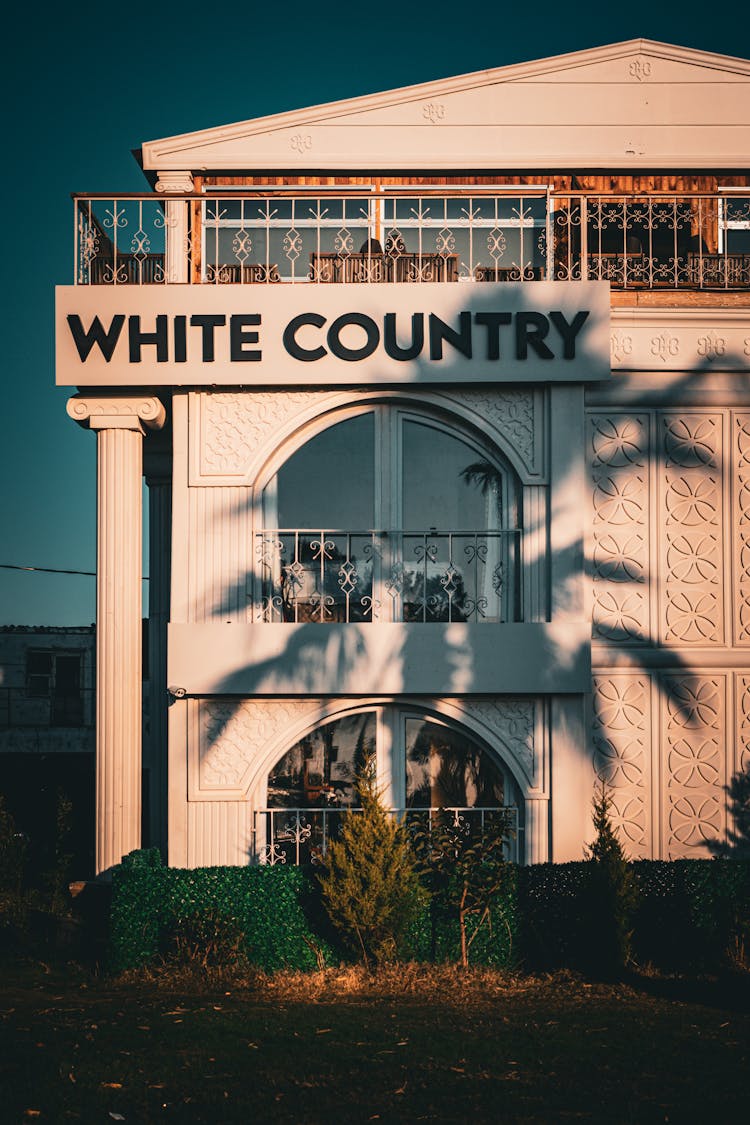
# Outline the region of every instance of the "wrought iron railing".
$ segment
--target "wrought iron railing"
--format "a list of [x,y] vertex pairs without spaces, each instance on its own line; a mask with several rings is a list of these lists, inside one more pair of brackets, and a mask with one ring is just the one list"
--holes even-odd
[[432,528],[427,531],[396,531],[387,532],[316,529],[266,530],[256,533],[255,571],[251,593],[253,621],[318,623],[382,621],[430,622],[522,621],[519,558],[521,530],[489,531],[443,531]]
[[75,196],[75,283],[147,285],[175,282],[199,284],[450,282],[466,281],[607,280],[616,289],[750,289],[750,189],[712,193],[597,194],[590,192],[567,193],[522,187],[356,191],[288,188],[258,193],[237,190],[167,198],[157,195]]
[[[269,865],[284,864],[292,866],[310,863],[317,864],[323,859],[329,842],[338,837],[344,816],[361,812],[360,808],[323,807],[324,808],[262,808],[254,811],[255,856],[258,862]],[[403,820],[407,828],[431,828],[437,817],[448,817],[450,823],[461,829],[479,836],[486,832],[501,830],[505,836],[506,859],[511,862],[518,862],[523,853],[521,842],[523,831],[519,821],[519,809],[514,806],[497,807],[403,808],[388,810],[391,815]]]

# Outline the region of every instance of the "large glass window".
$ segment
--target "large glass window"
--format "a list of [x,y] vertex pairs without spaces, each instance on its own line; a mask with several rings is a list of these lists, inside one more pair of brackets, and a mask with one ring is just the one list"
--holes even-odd
[[433,816],[437,810],[447,810],[459,825],[482,831],[503,808],[513,835],[508,854],[520,855],[518,835],[523,828],[516,785],[493,754],[462,729],[394,704],[384,704],[327,722],[309,733],[288,750],[268,774],[266,806],[256,810],[256,835],[259,857],[267,862],[301,863],[319,861],[329,840],[338,836],[344,810],[358,807],[356,780],[368,761],[376,765],[379,791],[384,804],[408,823],[424,823],[424,815]]
[[263,528],[257,535],[256,556],[260,565],[254,600],[254,618],[259,620],[328,622],[386,620],[434,622],[515,620],[519,618],[517,557],[519,528],[513,477],[504,462],[467,433],[459,433],[439,419],[420,416],[399,407],[384,404],[342,421],[315,435],[288,458],[265,487],[262,500]]

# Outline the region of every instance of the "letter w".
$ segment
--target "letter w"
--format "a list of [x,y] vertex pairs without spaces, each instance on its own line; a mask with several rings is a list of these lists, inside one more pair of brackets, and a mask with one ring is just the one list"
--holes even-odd
[[82,362],[86,361],[94,345],[98,345],[107,363],[110,362],[126,318],[123,314],[117,314],[113,316],[109,331],[105,330],[97,315],[95,316],[88,331],[84,331],[80,317],[76,314],[69,314],[67,319],[79,356]]

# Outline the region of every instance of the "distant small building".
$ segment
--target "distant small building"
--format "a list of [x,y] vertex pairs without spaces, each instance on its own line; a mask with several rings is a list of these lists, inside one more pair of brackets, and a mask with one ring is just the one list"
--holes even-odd
[[30,839],[35,855],[44,855],[53,845],[58,794],[64,794],[72,804],[70,848],[74,855],[74,873],[81,876],[93,872],[95,741],[95,629],[93,625],[78,627],[0,626],[0,791],[20,830]]

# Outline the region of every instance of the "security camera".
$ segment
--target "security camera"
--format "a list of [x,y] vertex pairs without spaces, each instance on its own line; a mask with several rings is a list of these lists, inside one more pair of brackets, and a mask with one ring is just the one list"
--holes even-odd
[[170,686],[167,690],[170,695],[177,699],[180,699],[185,697],[187,693],[186,689],[184,687],[174,686]]

